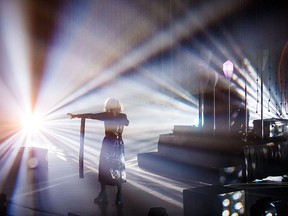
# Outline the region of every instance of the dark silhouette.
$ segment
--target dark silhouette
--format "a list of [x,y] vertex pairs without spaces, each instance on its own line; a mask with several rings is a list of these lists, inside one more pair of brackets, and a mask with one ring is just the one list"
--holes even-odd
[[67,115],[71,118],[82,118],[93,119],[97,120],[104,121],[105,131],[105,136],[103,140],[100,154],[99,165],[99,175],[98,179],[101,185],[101,190],[99,194],[94,201],[96,203],[108,203],[108,198],[106,190],[106,185],[113,186],[117,186],[118,190],[116,197],[115,205],[119,206],[123,206],[123,201],[121,189],[122,189],[122,183],[126,182],[125,162],[124,155],[124,143],[122,139],[122,135],[124,127],[129,125],[129,121],[127,118],[126,114],[122,113],[122,108],[120,102],[116,99],[112,98],[108,98],[105,102],[105,111],[98,113],[92,113],[76,114],[68,113]]

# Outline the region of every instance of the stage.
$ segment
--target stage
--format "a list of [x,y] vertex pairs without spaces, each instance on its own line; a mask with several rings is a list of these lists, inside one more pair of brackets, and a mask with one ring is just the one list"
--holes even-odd
[[63,160],[50,150],[48,150],[48,166],[47,170],[40,165],[34,169],[28,168],[27,163],[22,163],[19,168],[19,176],[13,179],[10,172],[10,177],[1,191],[2,196],[6,195],[6,203],[2,204],[7,207],[7,215],[15,216],[32,215],[50,216],[51,215],[76,215],[80,216],[99,215],[107,216],[114,215],[121,215],[126,216],[133,215],[146,216],[150,208],[157,207],[161,207],[165,208],[169,216],[179,216],[183,215],[183,190],[188,188],[201,186],[206,184],[202,182],[180,179],[173,179],[148,172],[139,168],[136,160],[127,161],[126,167],[127,173],[127,182],[123,185],[124,203],[123,208],[118,208],[114,205],[117,187],[108,187],[109,205],[96,205],[93,201],[100,190],[100,186],[97,179],[97,167],[84,167],[84,178],[79,178],[78,167],[77,160],[67,157],[67,161]]
[[[73,157],[69,158],[65,161],[54,152],[48,149],[47,154],[47,163],[48,167],[45,167],[46,163],[44,156],[39,158],[38,165],[34,168],[29,168],[26,163],[19,164],[19,174],[18,178],[12,178],[12,172],[4,188],[1,192],[1,200],[2,214],[5,207],[7,215],[15,216],[30,215],[38,215],[43,216],[58,215],[79,216],[100,215],[105,216],[116,215],[120,216],[141,215],[146,216],[151,208],[160,207],[164,208],[169,216],[191,216],[191,211],[198,215],[209,215],[207,207],[201,210],[202,214],[199,214],[199,207],[210,205],[214,208],[219,200],[215,202],[218,195],[230,192],[244,191],[245,197],[245,211],[242,215],[250,216],[250,209],[256,202],[259,198],[271,198],[275,201],[285,201],[287,194],[287,182],[277,182],[273,183],[261,182],[237,183],[224,185],[216,184],[212,184],[212,180],[211,175],[201,175],[201,170],[190,167],[190,177],[185,179],[175,171],[175,174],[164,173],[147,171],[138,167],[137,160],[133,160],[127,161],[127,175],[128,181],[124,184],[123,189],[125,203],[122,208],[117,208],[114,204],[116,192],[116,187],[108,187],[109,203],[105,205],[94,204],[93,200],[97,195],[100,190],[100,186],[97,180],[97,169],[92,167],[86,166],[84,170],[84,178],[79,178],[79,171],[77,162]],[[173,169],[170,163],[165,164]]]

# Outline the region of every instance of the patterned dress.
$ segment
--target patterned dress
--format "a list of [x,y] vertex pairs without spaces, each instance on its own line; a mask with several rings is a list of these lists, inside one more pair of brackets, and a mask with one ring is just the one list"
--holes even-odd
[[110,112],[101,112],[103,113],[87,114],[80,114],[82,117],[104,121],[105,129],[105,136],[103,140],[100,154],[99,165],[99,174],[98,178],[99,182],[108,185],[113,186],[126,182],[125,160],[124,155],[124,143],[122,139],[122,134],[124,127],[129,125],[129,122],[125,113],[119,113],[115,115]]

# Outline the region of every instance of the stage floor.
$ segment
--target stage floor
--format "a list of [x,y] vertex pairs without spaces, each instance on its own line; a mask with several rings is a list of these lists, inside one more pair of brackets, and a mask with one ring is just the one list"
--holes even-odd
[[183,190],[189,188],[197,187],[205,185],[209,185],[204,182],[200,182],[183,179],[178,179],[174,175],[173,179],[151,173],[139,168],[137,164],[137,160],[130,160],[126,162],[127,178],[128,181],[123,185],[124,205],[122,208],[118,208],[114,205],[117,187],[108,187],[109,205],[98,205],[93,202],[100,190],[100,186],[97,180],[97,165],[89,164],[85,167],[84,178],[79,178],[77,157],[73,160],[64,160],[55,153],[48,153],[48,170],[37,167],[34,169],[28,168],[27,163],[22,162],[19,168],[18,175],[10,173],[9,178],[2,187],[1,194],[6,194],[7,204],[7,215],[16,216],[25,216],[38,215],[42,216],[61,215],[95,216],[96,215],[111,216],[109,215],[122,216],[147,216],[150,208],[157,207],[161,207],[165,208],[169,216],[183,216]]
[[[84,178],[79,178],[79,168],[77,155],[70,155],[61,151],[55,151],[48,150],[47,164],[45,165],[45,156],[40,154],[38,166],[33,169],[28,167],[25,155],[22,151],[22,163],[17,155],[13,167],[5,167],[9,164],[2,156],[0,171],[1,186],[0,209],[3,213],[3,209],[6,205],[6,215],[13,216],[51,216],[55,215],[62,216],[93,216],[97,215],[102,216],[147,216],[150,209],[156,207],[161,207],[166,209],[168,216],[184,216],[183,195],[184,190],[191,190],[206,186],[216,186],[211,183],[211,178],[206,178],[199,179],[200,174],[199,170],[191,171],[191,178],[187,179],[180,177],[176,174],[167,176],[161,175],[144,170],[138,167],[138,162],[136,158],[126,161],[127,181],[123,186],[124,204],[123,208],[117,208],[114,203],[117,191],[117,187],[108,187],[109,203],[105,205],[94,204],[94,200],[100,190],[100,185],[98,182],[97,163],[90,160],[85,160]],[[259,197],[271,196],[274,200],[286,200],[288,192],[288,184],[285,182],[275,184],[242,183],[230,185],[237,190],[245,189],[247,194],[245,216],[250,216],[249,212],[249,208],[256,202]],[[184,200],[193,203],[200,201],[188,197]],[[285,204],[285,213],[288,212],[288,205]],[[197,206],[188,204],[188,209]],[[6,202],[2,202],[4,194],[6,197]],[[176,169],[169,164],[166,165],[172,169]]]

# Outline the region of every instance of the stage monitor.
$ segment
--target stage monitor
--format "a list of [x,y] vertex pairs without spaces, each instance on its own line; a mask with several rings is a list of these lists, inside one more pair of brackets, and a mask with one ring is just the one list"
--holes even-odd
[[193,188],[189,189],[183,191],[184,207],[184,216],[228,216],[241,216],[245,215],[245,190],[239,190],[219,185],[214,185],[210,186],[206,186],[197,188]]

